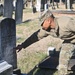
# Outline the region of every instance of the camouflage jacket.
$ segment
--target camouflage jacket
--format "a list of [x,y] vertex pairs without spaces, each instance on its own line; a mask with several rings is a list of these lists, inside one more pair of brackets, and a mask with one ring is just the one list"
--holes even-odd
[[66,42],[73,43],[75,43],[75,20],[74,19],[70,17],[64,17],[66,16],[62,17],[59,17],[54,19],[56,25],[55,29],[51,29],[49,32],[49,30],[47,31],[42,29],[42,28],[37,31],[34,33],[21,44],[23,47],[24,48],[28,47],[28,46],[37,41],[38,41],[43,38],[49,35],[51,35],[51,36],[60,38]]

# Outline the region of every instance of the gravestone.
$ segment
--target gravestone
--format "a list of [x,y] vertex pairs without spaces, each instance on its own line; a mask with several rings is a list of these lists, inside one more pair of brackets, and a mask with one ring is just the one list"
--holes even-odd
[[66,10],[67,8],[70,12],[72,8],[72,6],[73,1],[72,0],[68,0],[64,2],[66,2]]
[[36,9],[36,11],[39,11],[40,13],[41,9],[41,0],[37,0]]
[[1,20],[0,23],[0,59],[3,60],[7,61],[9,65],[10,63],[13,67],[13,69],[16,69],[17,67],[17,59],[16,52],[17,51],[13,50],[13,47],[17,46],[16,45],[16,27],[15,20],[10,18],[5,18]]
[[[47,54],[49,55],[37,65],[35,66],[37,67],[47,69],[51,69],[54,70],[52,69],[57,70],[60,68],[58,68],[59,64],[59,59],[60,51],[56,51],[54,47],[49,47],[48,50]],[[69,61],[67,66],[67,70],[70,71],[75,71],[75,55],[73,55]],[[48,52],[49,52],[49,53],[48,54]]]
[[23,10],[23,0],[17,0],[16,4],[16,8],[15,15],[16,24],[22,23]]
[[4,15],[3,14],[3,4],[0,4],[0,16]]
[[13,0],[4,0],[4,11],[3,16],[8,18],[12,18],[13,10]]
[[70,0],[67,0],[67,9],[70,10],[71,10],[71,5],[70,2],[71,4]]
[[13,3],[13,9],[15,12],[16,8],[16,0],[14,0]]
[[41,11],[44,11],[45,7],[44,9],[45,6],[45,3],[47,3],[47,0],[41,0]]
[[44,9],[45,11],[48,10],[48,4],[47,3],[44,5]]
[[45,4],[47,4],[47,0],[37,0],[36,9],[37,11],[41,11],[40,12],[45,10]]

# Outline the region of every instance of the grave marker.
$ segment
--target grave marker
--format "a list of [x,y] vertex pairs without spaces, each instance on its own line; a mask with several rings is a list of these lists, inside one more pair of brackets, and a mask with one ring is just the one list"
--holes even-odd
[[13,50],[13,47],[17,46],[16,45],[16,29],[15,20],[10,18],[5,18],[1,20],[0,23],[0,59],[3,60],[7,61],[8,63],[12,65],[15,70],[17,67],[17,59],[16,52],[17,51]]

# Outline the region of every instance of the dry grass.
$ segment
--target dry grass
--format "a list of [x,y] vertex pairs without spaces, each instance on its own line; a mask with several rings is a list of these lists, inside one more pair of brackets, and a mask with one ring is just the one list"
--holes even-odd
[[[58,45],[60,43],[59,40],[56,39],[54,37],[51,41],[51,38],[53,37],[49,36],[33,44],[25,49],[22,49],[22,52],[21,50],[18,54],[17,52],[18,63],[18,67],[21,69],[22,73],[27,73],[29,75],[52,75],[53,73],[53,71],[49,70],[35,68],[35,66],[47,56],[47,48],[50,46],[54,46],[55,45],[56,47],[56,43],[52,41],[54,41],[54,38],[55,40],[56,42],[57,40]],[[27,22],[23,22],[22,24],[16,26],[16,33],[18,38],[17,43],[18,44],[22,43],[26,38],[27,40],[27,37],[31,35],[31,34],[40,28],[40,25],[37,24],[39,24],[38,21],[39,23],[38,19],[35,19]],[[34,15],[36,15],[35,13]],[[57,47],[58,49],[58,46]]]
[[[24,49],[23,49],[18,53],[17,54],[18,68],[20,68],[22,72],[23,73],[27,73],[29,75],[58,75],[57,71],[55,71],[48,69],[41,69],[34,67],[47,56],[47,49],[49,46],[53,46],[56,47],[56,50],[59,50],[60,46],[61,46],[62,40],[58,39],[59,38],[54,38],[50,36],[47,37],[35,43]],[[27,13],[25,9],[24,12],[26,12],[23,17],[23,23],[16,26],[16,33],[18,38],[17,43],[18,44],[22,43],[22,42],[28,38],[31,34],[40,28],[40,26],[38,22],[39,22],[39,20],[35,18],[38,18],[39,14],[39,13],[32,14],[32,11],[31,11]],[[56,16],[58,16],[57,14]]]

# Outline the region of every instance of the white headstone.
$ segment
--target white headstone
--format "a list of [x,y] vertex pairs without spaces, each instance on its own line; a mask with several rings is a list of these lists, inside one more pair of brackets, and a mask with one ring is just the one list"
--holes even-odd
[[36,11],[39,11],[40,13],[41,9],[41,0],[37,0],[36,9]]

